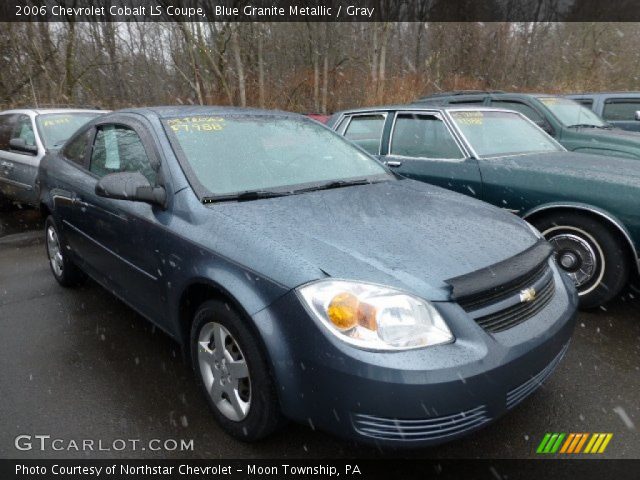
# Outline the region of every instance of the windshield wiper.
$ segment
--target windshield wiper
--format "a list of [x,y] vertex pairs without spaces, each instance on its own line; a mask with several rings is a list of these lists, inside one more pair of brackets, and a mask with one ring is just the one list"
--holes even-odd
[[358,185],[365,185],[379,182],[381,180],[372,180],[364,178],[365,179],[345,180],[334,181],[310,187],[292,190],[283,192],[279,191],[258,190],[252,191],[246,191],[232,194],[206,197],[201,198],[203,203],[214,203],[228,201],[244,201],[293,195],[307,192],[332,189]]
[[247,201],[260,199],[271,198],[289,195],[289,192],[281,192],[262,190],[254,190],[252,191],[246,191],[232,194],[206,197],[202,197],[202,202],[206,204],[209,203],[213,203],[229,201]]
[[588,128],[603,129],[607,129],[612,127],[605,125],[601,126],[590,124],[575,124],[573,125],[569,125],[568,128]]
[[366,179],[346,180],[333,181],[327,183],[305,188],[294,190],[291,192],[294,194],[315,191],[332,189],[358,185],[364,185],[369,184],[376,183],[381,180],[371,180],[364,178]]

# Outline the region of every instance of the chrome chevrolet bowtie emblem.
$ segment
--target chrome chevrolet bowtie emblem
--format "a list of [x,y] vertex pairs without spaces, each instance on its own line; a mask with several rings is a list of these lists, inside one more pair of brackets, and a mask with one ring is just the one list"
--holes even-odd
[[536,296],[536,290],[533,288],[527,288],[529,289],[525,289],[520,292],[520,301],[524,303],[527,303],[532,301],[535,300]]

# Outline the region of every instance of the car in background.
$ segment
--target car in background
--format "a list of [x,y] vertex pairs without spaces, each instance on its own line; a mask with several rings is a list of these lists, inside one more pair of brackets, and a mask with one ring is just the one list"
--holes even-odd
[[36,109],[21,109],[0,111],[0,206],[6,206],[14,202],[37,206],[38,196],[35,182],[40,161],[47,150],[58,148],[80,127],[92,119],[106,112],[99,110],[77,109]]
[[595,92],[591,93],[570,94],[565,96],[592,110],[613,126],[626,130],[640,132],[640,92]]
[[[424,104],[357,109],[336,113],[327,125],[379,158],[401,175],[450,189],[496,205],[517,214],[535,226],[556,249],[556,259],[561,268],[570,275],[577,287],[582,307],[589,308],[604,304],[620,292],[631,275],[638,273],[640,240],[640,162],[623,158],[588,155],[568,151],[523,115],[514,111],[469,106],[439,107]],[[464,229],[459,235],[476,235],[472,229]]]
[[485,203],[436,187],[397,176],[382,164],[324,126],[304,116],[270,111],[207,107],[160,107],[113,112],[96,119],[78,131],[61,150],[47,154],[40,168],[42,210],[48,212],[45,229],[48,260],[55,279],[63,286],[76,285],[86,273],[181,343],[216,420],[227,433],[244,440],[257,440],[276,429],[284,418],[377,445],[417,446],[444,442],[477,430],[517,405],[548,377],[562,358],[574,328],[577,295],[569,278],[561,273],[553,259],[551,246],[521,219]]
[[557,95],[496,92],[474,92],[464,91],[433,94],[422,98],[415,103],[421,105],[447,105],[452,106],[461,105],[488,106],[518,111],[526,116],[561,144],[568,150],[582,153],[640,159],[640,133],[626,131],[612,126],[591,110],[570,99]]
[[330,115],[321,114],[317,113],[307,113],[306,116],[323,124],[326,124],[328,120],[330,117]]

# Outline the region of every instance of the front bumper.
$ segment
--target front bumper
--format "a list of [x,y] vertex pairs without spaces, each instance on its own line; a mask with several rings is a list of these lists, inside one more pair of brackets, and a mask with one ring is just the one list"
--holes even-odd
[[361,441],[393,446],[421,446],[438,444],[467,434],[498,418],[529,395],[552,373],[566,351],[574,327],[578,299],[570,280],[553,268],[556,290],[552,301],[540,312],[526,321],[506,331],[492,334],[486,332],[458,305],[451,303],[436,304],[457,339],[454,343],[407,351],[379,353],[357,349],[337,339],[310,317],[293,291],[254,317],[272,362],[272,368],[278,386],[283,413],[288,417],[316,428]]

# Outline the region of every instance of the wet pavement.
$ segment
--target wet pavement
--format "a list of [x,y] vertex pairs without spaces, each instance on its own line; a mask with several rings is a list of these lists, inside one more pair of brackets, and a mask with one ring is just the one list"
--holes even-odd
[[[228,437],[216,426],[175,343],[93,281],[77,289],[63,289],[54,281],[46,261],[37,211],[21,209],[10,214],[0,213],[0,422],[0,458],[117,458],[333,458],[337,457],[510,458],[533,457],[538,443],[546,432],[611,432],[614,436],[604,455],[608,458],[640,458],[640,303],[633,291],[601,310],[581,314],[569,352],[554,374],[541,389],[505,417],[469,437],[439,447],[409,451],[383,451],[350,443],[304,426],[291,424],[271,438],[250,446]],[[13,444],[17,435],[46,435],[64,440],[56,445],[63,450],[17,450]],[[193,441],[192,451],[142,451],[151,439]],[[68,443],[86,439],[99,441],[111,451],[76,452]],[[114,439],[139,439],[136,449],[114,450]]]

